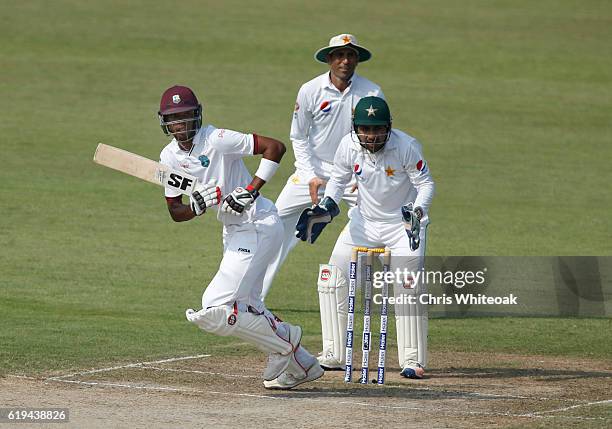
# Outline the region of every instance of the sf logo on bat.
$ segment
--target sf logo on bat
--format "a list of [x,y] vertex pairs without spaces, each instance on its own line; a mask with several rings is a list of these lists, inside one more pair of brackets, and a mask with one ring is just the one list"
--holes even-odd
[[155,177],[160,185],[173,188],[185,195],[189,195],[193,192],[198,180],[196,177],[181,171],[172,169],[160,168],[156,172]]

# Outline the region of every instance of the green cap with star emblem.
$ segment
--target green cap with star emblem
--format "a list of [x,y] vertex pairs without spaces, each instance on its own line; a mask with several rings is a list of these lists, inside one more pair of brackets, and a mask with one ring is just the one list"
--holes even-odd
[[354,111],[353,120],[354,125],[391,125],[391,114],[388,105],[384,99],[374,96],[369,96],[361,99],[357,104]]

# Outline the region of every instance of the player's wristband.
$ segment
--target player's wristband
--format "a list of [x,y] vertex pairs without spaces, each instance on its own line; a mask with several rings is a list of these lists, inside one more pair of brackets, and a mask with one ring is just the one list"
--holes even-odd
[[258,169],[254,175],[267,182],[272,178],[279,166],[279,163],[265,158],[262,158]]
[[253,199],[256,199],[260,194],[260,192],[251,185],[247,185],[245,189],[247,191],[253,196]]

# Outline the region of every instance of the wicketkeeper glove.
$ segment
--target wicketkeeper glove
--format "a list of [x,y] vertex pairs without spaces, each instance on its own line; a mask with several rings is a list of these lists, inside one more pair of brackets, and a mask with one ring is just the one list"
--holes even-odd
[[314,205],[310,208],[305,209],[301,214],[296,226],[296,237],[303,241],[314,243],[326,225],[331,222],[331,220],[339,214],[339,208],[333,199],[329,197],[325,197],[318,205]]
[[220,204],[222,194],[220,188],[215,185],[214,181],[211,181],[206,184],[198,184],[193,192],[190,196],[191,209],[196,216],[204,214],[207,208]]
[[410,242],[410,246],[413,251],[417,250],[420,244],[420,221],[423,216],[423,211],[421,207],[413,208],[413,203],[401,207],[404,226]]
[[259,195],[259,191],[258,191],[249,185],[246,189],[238,186],[234,191],[225,198],[221,210],[222,212],[231,213],[237,216],[242,216],[244,212],[248,210],[255,200]]

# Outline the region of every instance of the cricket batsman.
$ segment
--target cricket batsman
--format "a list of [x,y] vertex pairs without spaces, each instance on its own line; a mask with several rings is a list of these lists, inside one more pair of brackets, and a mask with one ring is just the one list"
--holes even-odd
[[[186,318],[207,332],[223,336],[235,336],[256,346],[270,355],[263,375],[264,387],[271,389],[288,389],[320,377],[324,373],[316,358],[300,345],[302,333],[301,328],[280,320],[267,309],[260,298],[264,276],[276,249],[281,245],[283,233],[282,225],[273,202],[259,195],[261,187],[272,178],[285,151],[285,147],[280,141],[255,134],[245,134],[208,125],[202,126],[202,107],[192,90],[184,86],[174,86],[163,92],[158,113],[162,130],[174,138],[160,153],[160,163],[197,177],[198,185],[185,205],[181,195],[173,188],[165,187],[167,206],[172,219],[177,222],[188,221],[204,215],[211,216],[211,211],[223,225],[223,237],[224,253],[219,269],[202,296],[202,310],[186,310]],[[264,156],[254,177],[250,175],[242,158],[256,155]]]
[[[339,214],[338,203],[342,197],[346,184],[355,178],[359,189],[357,205],[349,211],[350,221],[337,240],[328,265],[322,265],[319,277],[319,294],[322,308],[337,308],[338,312],[322,322],[324,352],[331,351],[336,359],[333,366],[328,358],[327,369],[343,368],[345,356],[348,287],[347,274],[352,248],[356,246],[373,247],[388,247],[391,251],[391,272],[417,273],[424,265],[428,212],[434,193],[434,183],[420,145],[416,139],[401,131],[393,128],[390,110],[385,100],[379,97],[369,96],[361,99],[356,105],[353,120],[353,130],[342,139],[334,158],[334,166],[322,202],[303,211],[296,227],[296,237],[313,244],[326,225]],[[402,377],[418,379],[423,377],[427,361],[427,343],[428,321],[426,309],[416,298],[414,305],[404,296],[425,293],[425,285],[413,277],[407,280],[397,279],[393,285],[396,300],[395,311],[399,363]]]

